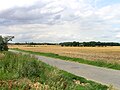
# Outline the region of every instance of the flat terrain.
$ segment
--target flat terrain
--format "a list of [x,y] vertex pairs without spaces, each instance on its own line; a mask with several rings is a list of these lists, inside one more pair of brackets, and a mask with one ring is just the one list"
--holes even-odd
[[57,46],[39,45],[34,47],[34,46],[17,45],[16,45],[10,45],[9,48],[18,48],[23,50],[27,50],[31,51],[40,52],[53,53],[58,54],[64,56],[79,58],[81,58],[89,60],[99,60],[106,61],[112,63],[119,63],[120,65],[120,47],[63,47],[59,46],[55,45]]
[[[82,76],[88,79],[99,82],[103,84],[112,85],[117,88],[118,88],[118,90],[120,89],[120,71],[118,70],[107,69],[105,68],[93,66],[84,64],[82,64],[74,62],[66,61],[58,59],[56,59],[48,57],[43,56],[35,55],[38,59],[44,62],[49,64],[50,65],[54,66],[66,71],[74,74],[78,76]],[[18,52],[20,51],[10,50],[13,52]]]

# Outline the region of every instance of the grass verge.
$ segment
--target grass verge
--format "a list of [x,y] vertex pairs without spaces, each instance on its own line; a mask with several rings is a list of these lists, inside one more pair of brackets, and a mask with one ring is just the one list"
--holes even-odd
[[116,63],[107,63],[109,62],[105,61],[100,60],[102,61],[98,60],[94,61],[82,59],[80,58],[73,58],[65,56],[61,56],[57,54],[51,53],[50,53],[36,52],[23,50],[17,49],[12,49],[14,50],[21,51],[33,54],[45,56],[49,57],[56,58],[64,60],[73,61],[85,64],[93,65],[96,66],[108,68],[118,70],[120,70],[120,64]]
[[2,52],[3,56],[4,55],[1,59],[0,57],[0,90],[107,90],[108,87],[104,85],[99,84],[92,81],[86,80],[85,78],[76,76],[67,72],[60,70],[42,62],[37,60],[37,59],[28,55],[16,54],[14,54],[10,52]]

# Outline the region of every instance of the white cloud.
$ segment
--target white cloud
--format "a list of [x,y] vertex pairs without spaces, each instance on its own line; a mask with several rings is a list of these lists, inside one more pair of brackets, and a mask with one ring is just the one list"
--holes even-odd
[[95,12],[97,16],[98,15],[101,19],[109,20],[118,18],[120,15],[120,11],[119,13],[120,9],[120,4],[116,4],[114,5],[110,5],[103,7],[99,9]]
[[[116,38],[119,38],[120,39],[120,31],[119,31],[119,33],[117,33]],[[119,29],[120,30],[120,29]]]
[[17,7],[15,6],[19,7],[26,6],[26,7],[32,5],[39,0],[0,0],[0,11],[3,10],[8,9],[13,7]]
[[[114,40],[120,41],[117,37],[120,37],[119,33],[120,27],[119,28],[120,20],[120,3],[116,4],[108,5],[101,7],[97,8],[96,4],[100,4],[100,0],[90,0],[92,1],[86,0],[23,0],[19,1],[13,0],[14,3],[10,3],[8,6],[3,0],[3,2],[1,1],[6,7],[0,5],[2,11],[0,11],[0,27],[1,31],[0,34],[2,34],[7,35],[5,34],[15,35],[15,42],[19,42],[19,41],[23,42],[27,41],[44,42],[54,42],[71,41],[75,40],[80,41],[92,40],[103,41],[116,41]],[[2,10],[5,9],[7,10]]]

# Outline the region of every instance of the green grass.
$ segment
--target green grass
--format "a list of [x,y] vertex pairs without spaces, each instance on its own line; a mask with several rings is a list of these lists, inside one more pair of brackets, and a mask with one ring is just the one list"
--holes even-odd
[[105,61],[100,60],[102,61],[98,60],[94,61],[82,59],[80,58],[73,58],[65,56],[61,56],[57,54],[51,53],[50,53],[36,52],[23,50],[17,49],[13,49],[16,50],[21,51],[33,54],[45,56],[49,57],[56,58],[64,60],[73,61],[85,64],[93,65],[96,66],[108,68],[118,70],[120,70],[120,64],[116,63],[107,63],[109,62]]
[[[92,81],[86,80],[85,78],[76,76],[67,72],[63,71],[48,65],[40,61],[35,58],[28,55],[16,54],[14,54],[10,52],[2,52],[4,55],[4,57],[0,58],[0,90],[36,90],[36,88],[39,88],[39,90],[107,90],[108,87],[104,85],[99,84]],[[75,81],[79,81],[79,84],[76,84]]]

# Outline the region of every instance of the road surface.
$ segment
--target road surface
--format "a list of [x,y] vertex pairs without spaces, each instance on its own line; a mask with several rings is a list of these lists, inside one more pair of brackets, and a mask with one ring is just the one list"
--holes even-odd
[[[120,70],[107,69],[107,68],[100,67],[84,64],[83,64],[75,62],[68,61],[52,58],[43,56],[35,55],[35,57],[36,57],[43,62],[44,62],[50,65],[58,68],[71,73],[78,76],[81,76],[89,80],[90,80],[103,84],[110,86],[108,85],[112,85],[119,90],[120,90]],[[19,52],[14,50],[13,50],[9,50],[13,52]]]

